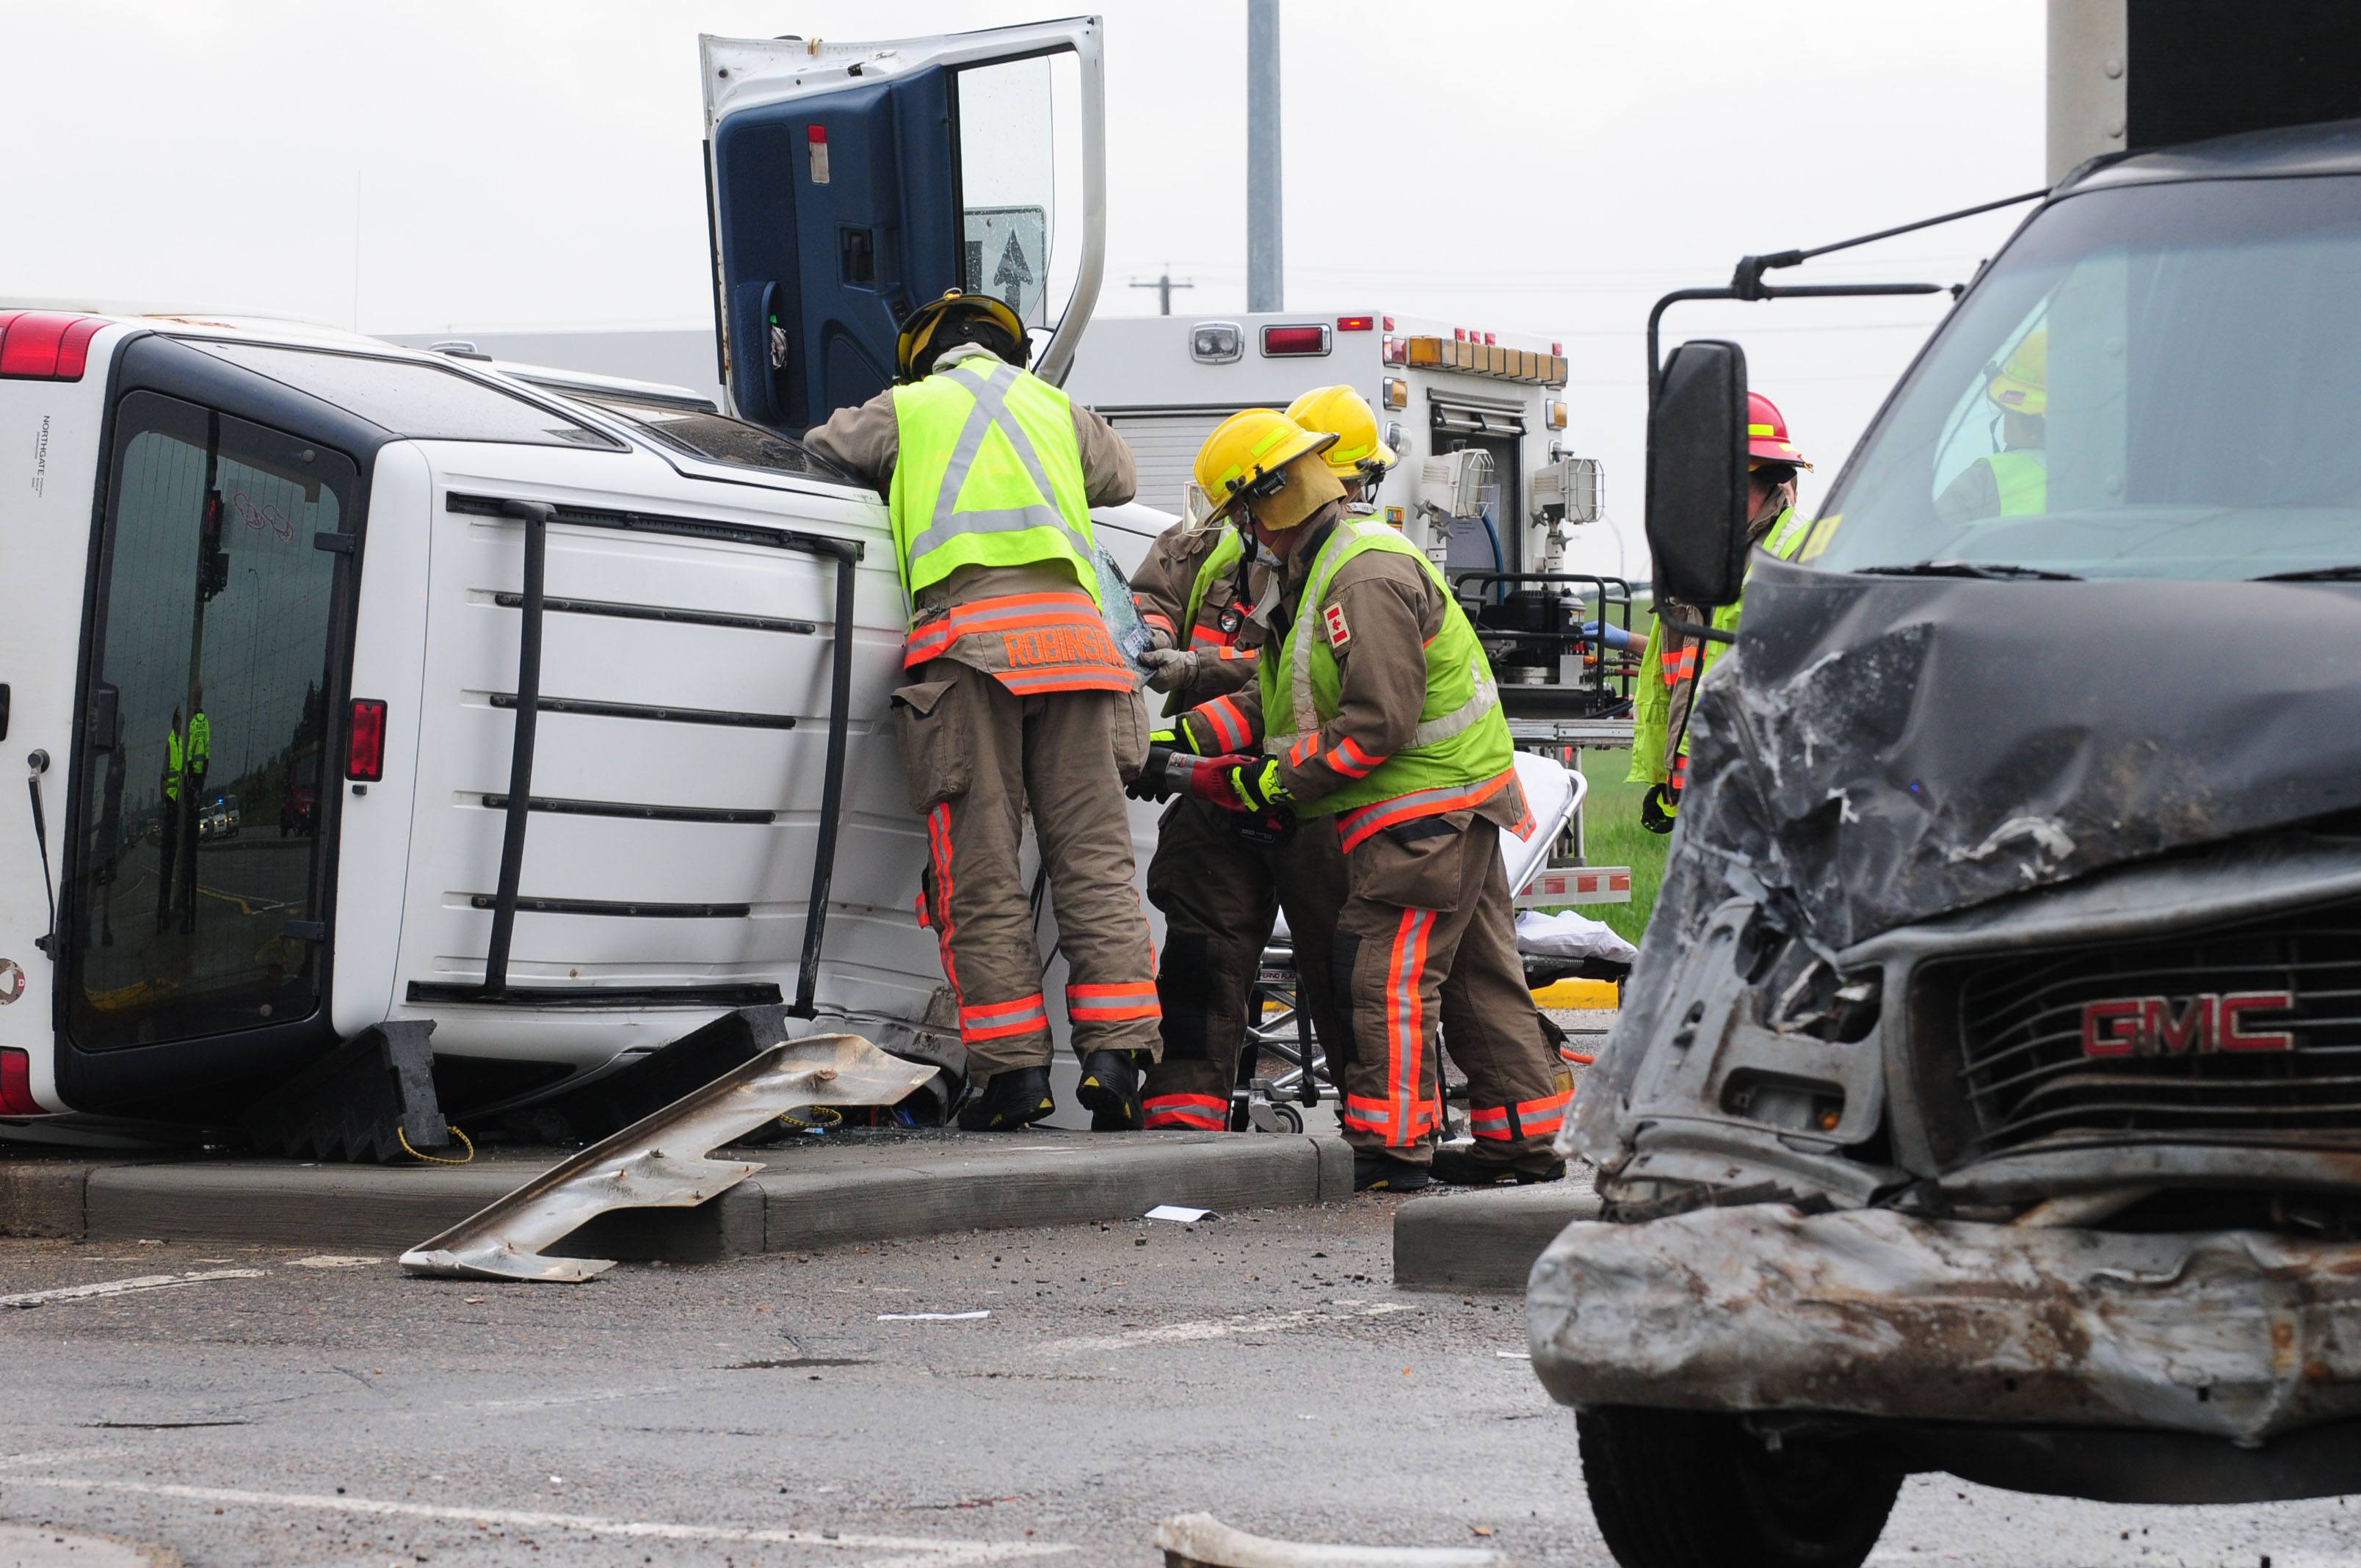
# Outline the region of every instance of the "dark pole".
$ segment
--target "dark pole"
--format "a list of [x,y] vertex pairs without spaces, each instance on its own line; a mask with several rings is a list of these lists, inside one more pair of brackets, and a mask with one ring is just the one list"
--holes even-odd
[[1247,311],[1257,313],[1283,311],[1283,228],[1281,216],[1280,96],[1280,44],[1278,0],[1247,0]]
[[485,993],[496,997],[505,992],[530,806],[541,669],[547,527],[555,509],[546,503],[509,500],[500,505],[503,514],[522,519],[524,525],[520,637],[513,740],[500,862],[485,973]]

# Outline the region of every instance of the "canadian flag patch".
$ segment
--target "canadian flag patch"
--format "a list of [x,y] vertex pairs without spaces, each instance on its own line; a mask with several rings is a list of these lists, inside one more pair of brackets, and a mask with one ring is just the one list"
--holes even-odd
[[1346,646],[1353,638],[1342,603],[1334,603],[1325,607],[1324,619],[1328,638],[1333,648],[1341,649]]

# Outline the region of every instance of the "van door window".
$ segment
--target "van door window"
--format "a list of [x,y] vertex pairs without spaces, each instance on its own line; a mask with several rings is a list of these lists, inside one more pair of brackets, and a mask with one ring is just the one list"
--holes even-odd
[[1075,290],[1080,241],[1074,230],[1079,212],[1078,159],[1059,157],[1060,126],[1066,126],[1070,148],[1079,98],[1079,63],[1071,52],[970,66],[953,73],[953,103],[960,156],[963,290],[993,296],[1010,305],[1029,328],[1045,333],[1063,315]]
[[[314,535],[344,531],[355,499],[357,471],[346,456],[173,398],[143,391],[124,398],[116,420],[83,751],[68,992],[71,1036],[83,1050],[127,1047],[303,1020],[321,1006],[320,946],[290,925],[321,919],[316,789],[329,743],[329,658],[339,555],[314,547]],[[257,819],[282,827],[274,836],[247,830]]]

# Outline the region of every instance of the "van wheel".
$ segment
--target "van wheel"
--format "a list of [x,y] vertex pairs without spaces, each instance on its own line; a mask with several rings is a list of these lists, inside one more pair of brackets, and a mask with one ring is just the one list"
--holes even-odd
[[1620,1568],[1860,1568],[1876,1543],[1897,1496],[1902,1475],[1846,1447],[1790,1440],[1773,1453],[1733,1415],[1635,1408],[1605,1408],[1576,1412],[1584,1479],[1600,1531]]

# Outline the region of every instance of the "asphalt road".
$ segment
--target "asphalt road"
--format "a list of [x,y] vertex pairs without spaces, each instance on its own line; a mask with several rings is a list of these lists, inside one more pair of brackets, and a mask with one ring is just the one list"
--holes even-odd
[[[1194,1509],[1291,1540],[1501,1547],[1527,1564],[1605,1564],[1581,1489],[1570,1420],[1532,1382],[1514,1301],[1396,1293],[1388,1281],[1389,1199],[1230,1217],[1218,1223],[973,1234],[843,1253],[764,1257],[699,1268],[625,1266],[588,1287],[490,1286],[404,1278],[390,1259],[340,1266],[283,1251],[0,1241],[0,1297],[162,1276],[188,1282],[0,1309],[0,1518],[162,1543],[192,1564],[358,1563],[927,1565],[1029,1560],[1145,1566],[1157,1518]],[[2361,1508],[2332,1500],[2244,1509],[2104,1507],[1996,1493],[1933,1477],[1911,1482],[1876,1562],[2015,1568],[2144,1563],[2294,1567],[2361,1561]],[[887,1321],[919,1312],[990,1313],[954,1321]]]

